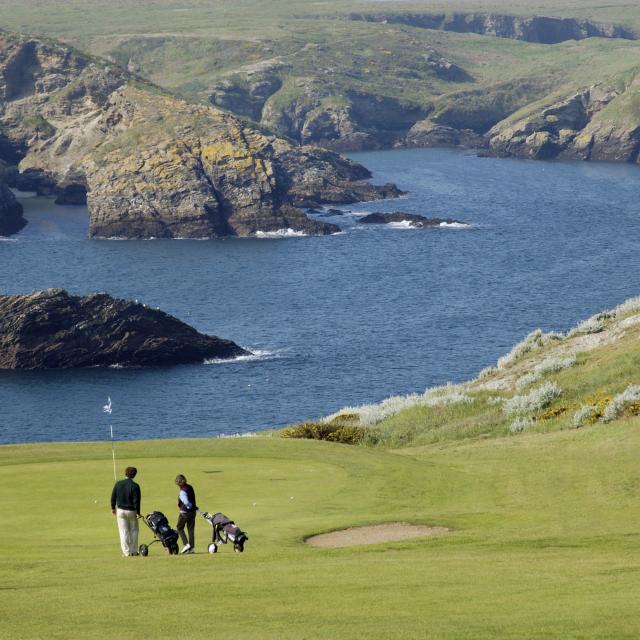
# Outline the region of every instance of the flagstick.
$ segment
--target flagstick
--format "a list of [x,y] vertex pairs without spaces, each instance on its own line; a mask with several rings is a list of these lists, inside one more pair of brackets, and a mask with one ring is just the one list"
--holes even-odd
[[114,473],[114,480],[117,480],[116,468],[115,455],[115,448],[113,436],[113,429],[111,424],[110,427],[111,436],[112,448],[113,469]]

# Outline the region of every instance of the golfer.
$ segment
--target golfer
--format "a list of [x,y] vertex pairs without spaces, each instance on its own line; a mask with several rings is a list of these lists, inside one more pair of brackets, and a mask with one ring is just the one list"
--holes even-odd
[[[179,516],[176,527],[179,535],[184,546],[181,551],[182,554],[193,553],[195,546],[195,534],[194,536],[196,514],[197,510],[195,494],[193,487],[187,483],[186,477],[180,473],[175,480],[175,484],[180,488],[178,499]],[[187,527],[188,537],[188,542],[184,532],[185,526]]]
[[115,483],[111,497],[111,504],[112,514],[116,515],[122,551],[124,556],[138,556],[138,519],[140,515],[141,492],[140,487],[134,480],[138,470],[134,467],[127,467],[125,471],[125,478]]

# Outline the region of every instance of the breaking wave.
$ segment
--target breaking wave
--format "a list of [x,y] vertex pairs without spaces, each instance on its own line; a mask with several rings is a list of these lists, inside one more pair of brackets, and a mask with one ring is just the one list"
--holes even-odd
[[269,239],[275,239],[295,237],[304,237],[308,235],[308,234],[302,231],[297,231],[291,228],[285,228],[269,232],[258,231],[254,234],[256,238]]
[[441,228],[463,229],[467,229],[472,227],[472,225],[464,223],[456,222],[450,222],[452,223],[445,222],[441,222],[439,226]]
[[[204,360],[204,364],[208,365],[217,364],[223,364],[243,362],[258,361],[275,359],[283,356],[277,352],[266,350],[260,350],[253,350],[251,354],[238,356],[234,358],[213,358]],[[247,347],[246,346],[247,350],[252,350]]]
[[403,221],[391,222],[385,225],[386,228],[406,230],[407,229],[419,229],[414,223],[409,220],[401,220]]

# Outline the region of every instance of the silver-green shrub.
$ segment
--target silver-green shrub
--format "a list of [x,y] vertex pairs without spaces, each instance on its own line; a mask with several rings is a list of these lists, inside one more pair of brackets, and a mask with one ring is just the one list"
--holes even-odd
[[497,372],[498,368],[494,366],[490,366],[481,370],[479,374],[477,375],[476,380],[481,380]]
[[640,297],[635,297],[627,300],[622,303],[610,311],[617,318],[621,318],[627,315],[631,315],[633,314],[640,313]]
[[510,425],[509,430],[510,433],[519,433],[525,431],[531,427],[535,422],[529,417],[522,417],[518,418]]
[[540,379],[541,375],[534,370],[524,375],[517,380],[515,384],[517,390],[521,390]]
[[556,398],[560,396],[562,392],[559,386],[554,382],[548,382],[537,388],[532,390],[529,394],[515,396],[505,401],[503,407],[503,412],[507,414],[524,414],[533,412],[546,407]]
[[510,352],[498,360],[497,367],[502,369],[516,361],[526,354],[543,347],[552,342],[563,339],[563,335],[555,332],[544,333],[541,329],[537,329],[527,335],[524,340],[514,346]]
[[610,422],[618,417],[625,407],[636,402],[640,401],[640,386],[631,384],[621,393],[615,396],[607,405],[600,420],[605,423]]
[[520,378],[516,381],[516,388],[520,390],[538,380],[544,375],[548,373],[557,372],[563,369],[573,366],[576,362],[576,357],[575,355],[565,358],[555,357],[551,357],[544,360],[532,369],[533,370]]
[[568,332],[567,337],[570,338],[577,336],[577,335],[592,334],[598,333],[604,330],[605,326],[605,320],[609,317],[607,313],[602,314],[597,314],[588,319],[581,322],[575,327]]
[[338,412],[323,419],[322,422],[329,422],[342,414],[358,414],[360,426],[370,426],[378,423],[406,409],[416,406],[427,406],[432,407],[463,403],[470,403],[474,401],[473,397],[466,394],[462,385],[447,384],[425,390],[424,394],[411,394],[403,396],[393,396],[385,399],[379,404],[362,405],[357,407],[345,407]]
[[575,428],[579,428],[585,425],[594,421],[595,419],[597,409],[592,406],[584,405],[573,415],[572,423]]

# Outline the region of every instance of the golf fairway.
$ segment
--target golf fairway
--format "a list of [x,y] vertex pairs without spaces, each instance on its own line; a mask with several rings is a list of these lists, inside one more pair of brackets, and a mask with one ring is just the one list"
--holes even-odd
[[[109,501],[113,480],[109,443],[0,446],[0,480],[3,486],[5,535],[1,555],[0,638],[70,638],[231,637],[237,638],[353,638],[382,637],[474,639],[483,638],[638,638],[640,626],[635,607],[639,597],[640,421],[635,419],[578,430],[449,443],[393,452],[313,441],[286,441],[274,437],[128,442],[118,444],[118,473],[128,464],[138,466],[143,512],[162,510],[174,526],[177,515],[174,476],[182,472],[194,486],[200,509],[225,512],[250,535],[243,555],[224,545],[216,556],[206,553],[212,527],[202,518],[197,519],[195,555],[170,557],[155,543],[148,557],[122,558]],[[446,525],[452,532],[431,538],[339,549],[315,549],[303,543],[306,536],[335,529],[385,522]],[[153,534],[141,523],[140,542],[150,542]]]

